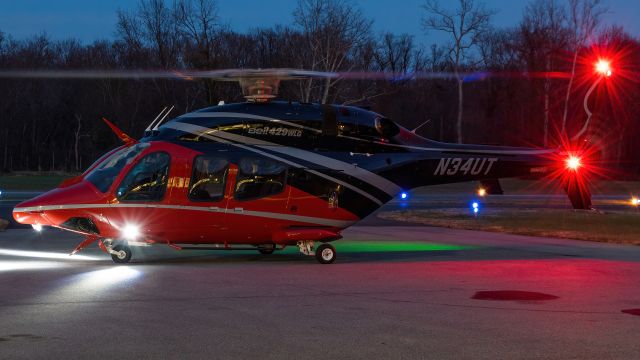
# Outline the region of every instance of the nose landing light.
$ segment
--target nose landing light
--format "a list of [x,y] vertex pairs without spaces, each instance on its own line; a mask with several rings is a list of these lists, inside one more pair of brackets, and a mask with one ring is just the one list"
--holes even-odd
[[137,225],[127,224],[122,230],[122,236],[128,240],[136,240],[140,235],[140,229]]

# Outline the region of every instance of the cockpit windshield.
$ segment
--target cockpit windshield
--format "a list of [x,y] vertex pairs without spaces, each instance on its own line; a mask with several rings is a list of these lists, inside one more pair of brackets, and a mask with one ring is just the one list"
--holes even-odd
[[95,161],[84,171],[83,170],[82,176],[84,176],[87,174],[101,163],[107,158],[116,152],[120,150],[125,147],[124,145],[117,148],[111,150],[107,152],[102,155]]
[[148,143],[139,143],[133,146],[124,148],[114,153],[108,158],[104,160],[94,169],[89,172],[85,177],[85,179],[92,183],[97,189],[103,193],[107,192],[120,172],[122,171],[125,166],[129,164],[146,148],[151,145]]

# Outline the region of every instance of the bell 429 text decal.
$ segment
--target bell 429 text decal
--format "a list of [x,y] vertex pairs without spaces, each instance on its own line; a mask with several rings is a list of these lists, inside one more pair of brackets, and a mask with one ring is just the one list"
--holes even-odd
[[457,175],[480,175],[478,174],[486,175],[490,172],[493,166],[498,160],[498,158],[441,158],[437,167],[433,175],[448,175],[452,176]]
[[302,130],[298,129],[290,129],[282,127],[272,127],[267,126],[260,128],[248,128],[248,134],[263,135],[279,136],[298,137],[302,137]]

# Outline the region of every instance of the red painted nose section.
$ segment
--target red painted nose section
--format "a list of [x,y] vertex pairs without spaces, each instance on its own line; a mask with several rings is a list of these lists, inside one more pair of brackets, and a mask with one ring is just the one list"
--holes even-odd
[[22,224],[59,225],[60,220],[48,215],[58,210],[63,210],[74,204],[88,204],[100,202],[103,196],[99,193],[90,185],[84,181],[67,187],[55,189],[23,202],[17,205],[13,211],[13,216],[16,221]]

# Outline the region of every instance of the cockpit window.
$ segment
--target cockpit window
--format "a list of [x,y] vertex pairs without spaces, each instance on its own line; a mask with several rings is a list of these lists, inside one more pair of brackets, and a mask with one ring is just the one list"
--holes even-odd
[[401,131],[397,124],[390,119],[386,118],[377,118],[375,122],[376,128],[380,134],[387,138],[391,138],[397,135]]
[[147,155],[140,160],[129,172],[119,185],[116,194],[119,200],[124,201],[161,201],[167,188],[170,160],[170,156],[164,152],[156,152]]
[[228,161],[222,158],[206,156],[199,156],[194,159],[193,172],[189,194],[189,198],[193,201],[200,201],[207,202],[220,201],[224,197],[225,183],[228,167]]
[[97,189],[103,193],[106,193],[111,187],[115,179],[126,165],[130,164],[142,151],[150,145],[149,143],[139,143],[133,146],[124,148],[114,153],[107,160],[100,160],[101,162],[97,167],[89,172],[85,177],[85,179],[92,183]]
[[264,158],[244,158],[239,163],[239,168],[235,190],[235,199],[240,200],[248,200],[261,198],[277,194],[283,191],[286,178],[286,168],[283,164]]

